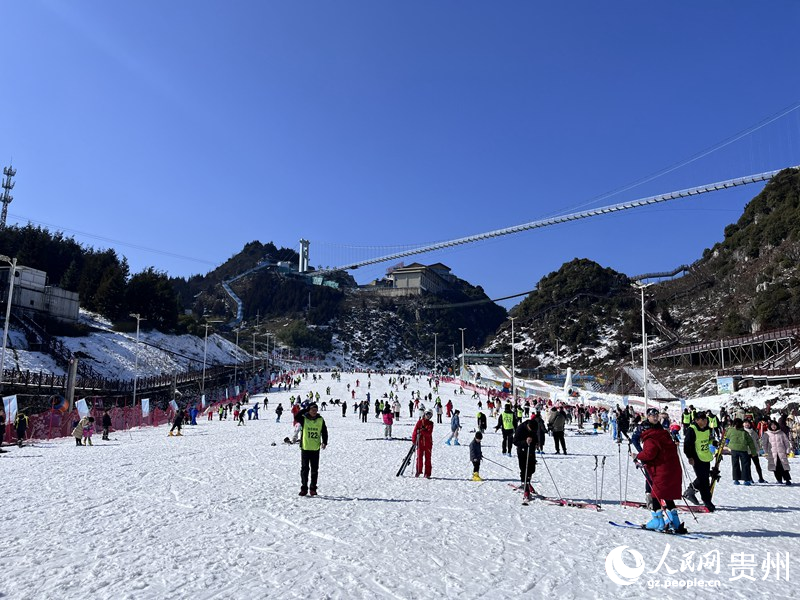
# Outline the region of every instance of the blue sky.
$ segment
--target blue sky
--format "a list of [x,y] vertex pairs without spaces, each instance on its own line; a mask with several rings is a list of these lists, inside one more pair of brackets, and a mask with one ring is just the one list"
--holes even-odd
[[[311,265],[333,266],[395,251],[401,247],[456,238],[564,213],[800,163],[800,108],[668,174],[621,193],[606,195],[715,146],[800,102],[799,2],[513,2],[300,2],[187,0],[120,2],[100,0],[6,0],[1,4],[3,75],[0,163],[18,168],[8,222],[45,224],[97,249],[112,247],[127,258],[134,274],[151,265],[176,277],[208,272],[254,239],[297,248],[300,237],[311,240]],[[630,275],[670,268],[697,259],[761,188],[749,187],[532,232],[406,260],[447,263],[455,272],[497,298],[532,289],[540,278],[575,257],[586,257]],[[384,274],[388,263],[353,272],[361,283]]]

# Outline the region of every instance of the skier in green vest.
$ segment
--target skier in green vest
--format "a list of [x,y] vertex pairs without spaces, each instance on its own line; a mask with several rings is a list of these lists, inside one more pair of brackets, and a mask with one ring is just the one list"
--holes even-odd
[[695,414],[694,422],[687,430],[684,441],[684,453],[695,472],[696,478],[682,496],[696,504],[700,504],[696,496],[696,492],[700,493],[702,502],[711,513],[716,509],[711,500],[710,483],[710,471],[713,455],[709,448],[712,440],[706,412],[700,411]]
[[[328,441],[328,432],[324,420],[318,413],[318,407],[316,403],[311,403],[306,410],[300,412],[295,418],[302,428],[301,439],[301,487],[299,495],[304,496],[308,495],[317,496],[317,486],[320,449],[325,449]],[[310,475],[310,487],[309,484],[309,473]]]

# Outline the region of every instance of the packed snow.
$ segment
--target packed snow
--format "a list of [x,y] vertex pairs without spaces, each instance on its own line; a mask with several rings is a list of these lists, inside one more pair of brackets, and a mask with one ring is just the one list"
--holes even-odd
[[[643,499],[643,476],[630,465],[626,446],[615,445],[610,434],[580,435],[573,425],[567,431],[568,455],[555,455],[549,437],[533,478],[538,493],[594,502],[602,494],[602,511],[559,506],[538,499],[523,507],[520,494],[509,485],[520,481],[517,459],[503,456],[492,418],[483,445],[482,483],[473,481],[467,444],[472,440],[478,403],[468,394],[455,396],[456,384],[442,383],[437,394],[462,412],[461,446],[445,446],[450,420],[434,427],[433,479],[415,478],[413,463],[401,478],[396,475],[416,419],[407,416],[411,391],[432,392],[426,379],[413,380],[400,394],[402,419],[394,425],[394,441],[383,440],[383,424],[371,410],[366,424],[353,415],[348,382],[359,400],[389,393],[388,376],[344,373],[339,383],[326,374],[315,384],[310,375],[295,390],[268,393],[268,409],[242,426],[203,415],[196,426],[185,426],[183,437],[167,437],[167,426],[114,432],[106,443],[96,434],[93,447],[77,447],[71,438],[31,443],[2,454],[4,511],[0,517],[0,597],[12,599],[65,598],[305,598],[460,598],[733,598],[798,598],[796,562],[800,546],[797,488],[777,485],[761,459],[769,484],[733,487],[728,459],[722,465],[724,475],[715,494],[716,514],[682,515],[689,531],[706,533],[710,539],[690,539],[610,526],[609,520],[645,522],[648,511],[618,506],[620,498]],[[274,408],[310,391],[348,402],[347,417],[333,404],[321,412],[329,429],[329,445],[320,455],[319,498],[299,497],[299,448],[282,442],[293,431],[289,412],[276,424]],[[794,473],[799,461],[790,461]]]

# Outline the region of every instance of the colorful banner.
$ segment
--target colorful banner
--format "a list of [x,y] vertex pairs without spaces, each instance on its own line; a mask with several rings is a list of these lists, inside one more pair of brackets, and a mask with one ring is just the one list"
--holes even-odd
[[16,395],[11,395],[13,396],[3,397],[4,410],[6,415],[6,424],[13,424],[14,420],[16,417],[18,410],[18,404]]
[[81,418],[86,417],[90,415],[90,410],[88,406],[87,402],[85,398],[78,400],[75,404],[76,410],[77,408],[78,413]]
[[149,398],[143,398],[139,401],[141,402],[142,410],[142,414],[143,418],[145,418],[149,416],[150,412],[149,402]]
[[63,396],[57,395],[53,397],[53,409],[62,413],[68,412],[69,408],[69,404]]

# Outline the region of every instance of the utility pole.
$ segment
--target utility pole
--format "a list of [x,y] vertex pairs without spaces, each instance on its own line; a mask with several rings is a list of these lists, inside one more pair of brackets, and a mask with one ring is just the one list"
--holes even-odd
[[514,331],[514,322],[517,317],[510,317],[511,323],[511,355],[512,359],[511,380],[511,384],[512,398],[516,403],[515,382],[515,364]]
[[435,342],[434,347],[434,377],[437,375],[438,371],[437,351],[438,349],[438,333],[434,333]]
[[461,358],[461,371],[459,376],[462,380],[465,368],[465,357],[464,355],[465,351],[464,336],[464,332],[467,328],[458,328],[461,332],[462,349]]
[[15,183],[10,179],[16,175],[16,170],[11,166],[3,168],[3,174],[5,175],[5,179],[2,184],[3,192],[1,197],[0,195],[0,200],[2,203],[2,213],[0,216],[0,229],[4,229],[6,226],[7,214],[8,206],[13,199],[9,192],[12,188],[13,190]]

